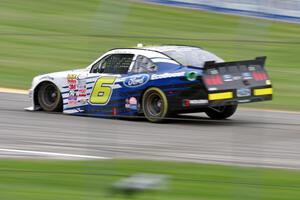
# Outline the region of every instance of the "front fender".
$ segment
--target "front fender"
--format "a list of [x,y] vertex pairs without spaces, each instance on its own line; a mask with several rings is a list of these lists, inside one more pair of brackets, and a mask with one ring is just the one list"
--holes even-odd
[[26,108],[26,110],[35,111],[37,111],[41,109],[38,101],[37,96],[39,88],[42,84],[47,82],[52,83],[58,88],[61,93],[62,91],[62,86],[63,84],[67,84],[63,77],[55,77],[48,75],[42,75],[34,78],[32,82],[32,86],[29,91],[29,96],[31,103],[32,106],[28,108]]

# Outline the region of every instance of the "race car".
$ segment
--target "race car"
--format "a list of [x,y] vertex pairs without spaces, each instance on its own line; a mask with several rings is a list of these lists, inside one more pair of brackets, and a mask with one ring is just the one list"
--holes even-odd
[[226,62],[216,55],[198,47],[173,45],[157,46],[134,48],[124,48],[112,49],[97,59],[87,67],[82,69],[46,74],[38,76],[33,79],[32,86],[29,93],[33,105],[26,110],[43,110],[49,112],[61,112],[75,115],[104,116],[145,116],[150,122],[160,122],[169,117],[183,113],[205,112],[211,119],[225,119],[233,115],[237,108],[238,104],[271,100],[273,91],[271,82],[264,66],[267,57],[258,57],[252,60],[247,60],[231,62]]

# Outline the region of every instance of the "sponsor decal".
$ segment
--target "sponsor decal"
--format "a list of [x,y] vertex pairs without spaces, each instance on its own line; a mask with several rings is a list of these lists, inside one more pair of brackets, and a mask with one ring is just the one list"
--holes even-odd
[[112,87],[111,85],[112,89],[119,89],[123,87],[119,84],[114,84]]
[[244,97],[251,96],[251,90],[247,88],[241,88],[237,90],[237,97]]
[[208,100],[204,99],[200,99],[198,100],[192,100],[188,101],[190,102],[190,105],[197,105],[208,104]]
[[78,89],[78,96],[81,97],[86,97],[87,96],[86,92],[88,91],[85,89]]
[[246,80],[253,79],[251,73],[247,72],[243,72],[245,73],[242,73],[242,75],[245,81]]
[[68,104],[73,106],[77,105],[77,101],[75,100],[70,100],[69,99]]
[[208,88],[208,91],[215,91],[219,89],[216,88]]
[[189,71],[191,72],[187,72],[185,75],[187,79],[187,80],[192,81],[193,81],[197,80],[198,74],[196,71]]
[[68,104],[71,105],[76,105],[77,103],[77,97],[76,92],[72,90],[72,92],[70,89],[68,100]]
[[185,76],[185,72],[177,72],[175,73],[168,73],[158,74],[154,74],[151,76],[151,80],[156,80],[158,79],[171,78]]
[[233,81],[233,79],[232,75],[228,74],[224,75],[223,74],[223,78],[224,82],[228,82]]
[[239,80],[243,78],[240,76],[235,76],[234,75],[233,80]]
[[68,98],[69,101],[77,101],[77,96],[70,95]]
[[145,84],[149,81],[149,75],[145,74],[140,74],[142,75],[134,75],[129,77],[124,80],[124,85],[127,87],[137,87],[141,86]]
[[76,96],[76,91],[72,90],[70,91],[69,92],[69,96]]
[[86,104],[87,103],[87,99],[82,98],[80,101],[80,104]]
[[86,97],[87,95],[86,80],[87,79],[78,79],[77,82],[78,96],[81,97]]
[[252,101],[248,99],[244,99],[246,100],[238,100],[239,103],[246,103]]
[[256,68],[260,66],[258,65],[250,65],[248,68],[249,71],[256,71]]
[[68,80],[76,79],[77,77],[77,75],[75,74],[68,74],[67,77]]
[[217,69],[212,69],[210,72],[211,75],[217,75],[219,73]]
[[68,82],[69,86],[69,92],[68,103],[69,105],[73,105],[73,106],[77,104],[77,95],[76,91],[77,87],[77,75],[75,74],[69,74],[67,77]]
[[76,90],[76,79],[72,79],[74,80],[69,80],[68,82],[69,86],[69,90]]
[[76,80],[77,76],[78,75],[73,74],[69,74],[67,77],[68,82],[69,86],[69,90],[76,90],[77,78]]
[[137,110],[138,109],[138,105],[137,100],[135,97],[129,97],[131,98],[127,98],[126,101],[125,108],[133,110]]
[[85,89],[86,87],[86,79],[77,79],[77,85],[78,89]]

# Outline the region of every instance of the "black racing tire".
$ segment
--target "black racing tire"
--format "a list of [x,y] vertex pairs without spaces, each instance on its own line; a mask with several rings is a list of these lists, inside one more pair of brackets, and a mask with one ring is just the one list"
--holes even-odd
[[226,119],[230,117],[235,113],[237,109],[237,105],[227,105],[229,106],[212,107],[207,108],[206,112],[205,110],[206,115],[207,115],[212,119],[219,120]]
[[62,112],[63,106],[63,102],[61,94],[59,90],[55,84],[49,82],[45,82],[39,87],[38,94],[38,100],[39,104],[44,111],[49,112]]
[[157,123],[165,121],[165,119],[168,115],[169,112],[168,101],[163,91],[162,91],[158,88],[153,87],[146,90],[146,91],[143,96],[142,101],[142,106],[143,112],[146,118],[151,122]]

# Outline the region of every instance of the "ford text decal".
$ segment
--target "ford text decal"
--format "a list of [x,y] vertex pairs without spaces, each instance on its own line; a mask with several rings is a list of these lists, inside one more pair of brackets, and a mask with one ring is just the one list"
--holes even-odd
[[150,76],[146,74],[142,74],[140,75],[134,75],[129,77],[124,80],[124,85],[127,87],[138,87],[143,85],[148,82],[150,77],[148,77]]

